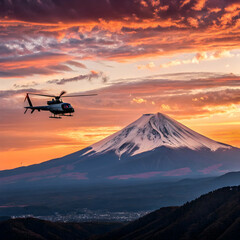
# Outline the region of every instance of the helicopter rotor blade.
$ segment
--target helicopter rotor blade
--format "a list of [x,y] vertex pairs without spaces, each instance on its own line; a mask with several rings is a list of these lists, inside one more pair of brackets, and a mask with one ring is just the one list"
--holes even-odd
[[61,98],[62,95],[66,94],[66,91],[62,91],[58,97],[59,98]]
[[62,96],[65,97],[80,97],[91,96],[95,96],[99,94],[88,94],[86,95],[76,95]]
[[27,95],[32,94],[30,95],[34,95],[46,97],[52,97],[58,99],[60,99],[62,97],[80,97],[91,96],[95,96],[99,94],[84,94],[76,95],[72,95],[62,96],[67,93],[65,92],[67,91],[62,91],[59,96],[53,95],[42,94],[32,93],[27,93]]
[[28,94],[41,96],[48,97],[52,97],[56,98],[58,96],[52,95],[40,94],[30,93],[26,93]]

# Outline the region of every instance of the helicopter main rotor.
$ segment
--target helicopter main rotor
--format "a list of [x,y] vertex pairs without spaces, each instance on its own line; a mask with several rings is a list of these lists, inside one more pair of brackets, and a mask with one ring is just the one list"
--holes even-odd
[[61,94],[57,96],[55,95],[39,94],[33,93],[27,93],[29,96],[29,94],[34,95],[40,96],[49,97],[55,98],[56,102],[60,102],[60,98],[63,97],[78,97],[91,96],[95,96],[98,94],[84,94],[76,95],[72,95],[62,96],[67,93],[65,92],[67,91],[63,91],[60,93]]

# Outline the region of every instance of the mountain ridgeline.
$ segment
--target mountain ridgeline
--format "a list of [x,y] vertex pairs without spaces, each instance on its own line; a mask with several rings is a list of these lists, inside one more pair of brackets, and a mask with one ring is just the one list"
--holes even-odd
[[180,207],[170,207],[162,208],[139,219],[127,225],[104,236],[99,237],[98,239],[105,240],[141,240],[166,240],[171,239],[180,240],[201,240],[205,239],[212,240],[235,240],[240,239],[240,186],[236,187],[226,187],[209,193],[189,203],[189,202]]
[[171,118],[161,113],[155,114],[145,114],[141,117],[120,131],[84,149],[66,156],[39,164],[19,168],[0,172],[0,180],[1,184],[25,182],[33,183],[45,181],[49,183],[56,183],[70,181],[86,182],[97,181],[121,181],[141,179],[140,180],[176,177],[180,178],[216,175],[220,175],[227,172],[240,170],[240,149],[212,140],[192,130]]

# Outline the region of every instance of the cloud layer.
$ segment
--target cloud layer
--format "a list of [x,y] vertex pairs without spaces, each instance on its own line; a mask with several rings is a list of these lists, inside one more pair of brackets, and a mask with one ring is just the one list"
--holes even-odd
[[[0,31],[0,51],[1,61],[0,77],[14,77],[27,76],[35,74],[53,74],[57,72],[67,72],[72,70],[71,66],[86,67],[77,61],[72,62],[75,57],[82,59],[98,59],[120,61],[126,61],[149,56],[163,56],[180,53],[193,52],[213,51],[238,49],[240,45],[239,30],[240,22],[239,18],[240,8],[238,1],[230,0],[184,0],[180,1],[170,0],[126,0],[122,1],[114,0],[95,0],[85,1],[81,0],[37,1],[3,0],[1,4],[0,11],[1,22]],[[42,68],[41,63],[44,58],[47,65]],[[32,64],[28,63],[30,58]]]

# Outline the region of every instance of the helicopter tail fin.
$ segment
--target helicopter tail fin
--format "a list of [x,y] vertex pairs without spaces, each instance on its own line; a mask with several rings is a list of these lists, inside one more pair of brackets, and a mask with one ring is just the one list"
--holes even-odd
[[27,93],[24,101],[26,101],[27,100],[29,104],[30,107],[34,107],[33,106],[28,93]]
[[30,107],[25,107],[25,111],[24,113],[25,115],[28,109],[32,109],[31,113],[33,113],[35,109],[33,109],[33,106],[28,93],[27,93],[25,98],[24,101],[24,103],[27,99],[29,106]]

